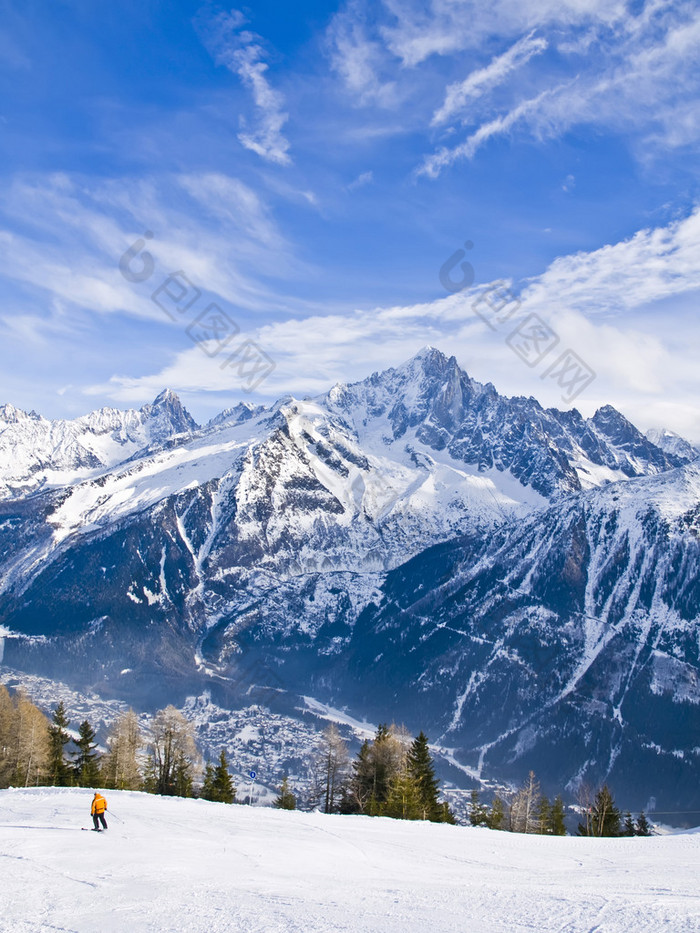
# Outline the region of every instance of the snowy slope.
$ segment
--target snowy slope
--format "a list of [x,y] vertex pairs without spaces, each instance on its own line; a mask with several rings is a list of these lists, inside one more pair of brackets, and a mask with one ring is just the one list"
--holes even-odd
[[164,390],[152,403],[137,410],[120,411],[106,407],[77,419],[51,421],[33,412],[27,413],[8,404],[0,406],[0,499],[24,495],[40,488],[69,485],[81,478],[99,473],[101,469],[119,464],[151,445],[163,444],[176,435],[193,431],[198,427],[171,390]]
[[700,455],[700,451],[691,445],[686,439],[674,432],[667,429],[657,429],[651,428],[646,433],[646,437],[654,444],[668,454],[685,458],[689,460],[695,459]]
[[461,749],[457,758],[475,768],[516,778],[534,767],[552,789],[564,786],[573,794],[582,779],[597,785],[606,780],[640,809],[656,796],[671,811],[700,806],[698,789],[700,706],[698,639],[700,628],[700,465],[694,463],[677,470],[615,484],[568,498],[500,529],[479,544],[459,541],[432,549],[387,576],[380,600],[362,615],[327,682],[333,684],[331,699],[373,716],[394,702],[412,729],[429,718],[436,738]]
[[41,788],[0,792],[0,932],[31,933],[60,929],[74,933],[313,933],[406,933],[463,933],[467,929],[483,933],[631,933],[689,933],[700,925],[700,897],[697,886],[700,833],[651,838],[613,839],[554,838],[496,833],[489,830],[367,818],[279,811],[109,791],[109,831],[99,834],[79,831],[89,823],[90,791]]

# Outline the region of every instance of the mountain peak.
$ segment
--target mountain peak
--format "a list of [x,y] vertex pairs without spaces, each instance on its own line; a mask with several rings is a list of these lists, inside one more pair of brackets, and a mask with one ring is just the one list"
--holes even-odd
[[157,395],[152,404],[144,405],[141,409],[142,414],[149,418],[159,418],[165,422],[163,426],[168,434],[187,432],[197,430],[197,424],[182,404],[177,394],[167,387]]

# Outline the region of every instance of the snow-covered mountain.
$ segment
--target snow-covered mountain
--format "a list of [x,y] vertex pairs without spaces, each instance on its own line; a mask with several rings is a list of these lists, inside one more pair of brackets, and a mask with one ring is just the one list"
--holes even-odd
[[700,451],[684,438],[676,433],[667,429],[656,429],[652,428],[645,433],[648,440],[668,454],[688,460],[692,460],[700,456]]
[[120,411],[112,408],[104,408],[73,420],[47,420],[33,411],[28,413],[7,404],[0,406],[0,498],[22,496],[46,486],[62,486],[76,481],[105,467],[115,466],[152,445],[161,445],[175,435],[192,432],[198,427],[173,392],[165,389],[152,403],[137,410]]
[[[0,613],[6,664],[152,706],[209,690],[222,707],[267,686],[266,701],[289,714],[306,694],[378,721],[394,717],[453,746],[463,767],[516,773],[539,755],[558,782],[632,768],[633,710],[653,710],[656,697],[670,697],[665,715],[655,714],[643,741],[679,762],[684,788],[698,773],[698,758],[668,725],[680,708],[690,725],[699,706],[691,684],[698,666],[697,528],[700,501],[694,453],[660,448],[609,405],[587,420],[578,413],[544,409],[533,398],[506,398],[462,372],[455,360],[429,347],[405,364],[310,400],[284,398],[268,409],[239,404],[199,429],[170,393],[138,412],[79,418],[81,451],[100,438],[100,462],[76,468],[60,483],[70,444],[45,455],[42,489],[31,475],[5,483],[28,482],[33,492],[0,501]],[[551,730],[558,716],[564,733],[593,736],[568,745]],[[121,460],[109,445],[134,422]],[[547,741],[562,749],[561,768],[542,752]],[[596,703],[579,701],[584,684],[591,684]],[[34,415],[23,418],[43,424],[44,440],[55,429]]]

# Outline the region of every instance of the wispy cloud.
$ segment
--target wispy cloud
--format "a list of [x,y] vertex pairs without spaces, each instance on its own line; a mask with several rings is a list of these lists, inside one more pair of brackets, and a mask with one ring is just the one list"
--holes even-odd
[[464,81],[448,85],[444,102],[434,115],[430,124],[435,125],[442,124],[450,120],[464,109],[468,102],[479,97],[492,88],[502,83],[508,76],[526,63],[534,56],[541,53],[549,46],[545,38],[535,37],[532,32],[511,46],[507,51],[496,57],[485,67],[472,72]]
[[284,111],[285,101],[284,95],[270,84],[267,75],[269,68],[259,35],[243,28],[246,22],[245,16],[238,9],[219,14],[212,20],[197,20],[205,42],[217,61],[225,65],[232,73],[236,74],[252,96],[256,111],[255,122],[248,128],[245,118],[241,118],[243,126],[238,138],[242,145],[268,161],[285,166],[291,162],[289,154],[290,144],[282,132],[289,115]]
[[[563,256],[553,262],[542,274],[523,283],[522,314],[537,313],[556,330],[562,347],[574,349],[598,374],[593,390],[576,402],[587,413],[612,400],[644,428],[660,423],[700,440],[700,404],[687,401],[700,397],[700,381],[693,347],[700,338],[700,323],[689,329],[685,320],[700,294],[700,275],[695,258],[700,250],[700,208],[688,216],[661,228],[640,230],[634,237],[591,252]],[[276,371],[257,390],[271,400],[287,393],[299,395],[321,393],[338,381],[351,381],[412,356],[419,347],[429,342],[455,355],[471,374],[484,381],[493,381],[502,392],[534,395],[545,404],[561,405],[558,387],[541,380],[540,374],[518,363],[505,342],[506,331],[492,332],[474,313],[472,305],[483,286],[430,302],[297,317],[265,325],[249,333],[277,361]],[[236,392],[226,371],[194,349],[178,353],[164,370],[138,378],[115,375],[109,384],[93,388],[121,402],[142,403],[167,384],[186,394]],[[681,303],[676,312],[649,316],[647,323],[639,312],[671,297]]]
[[369,170],[362,173],[346,186],[348,191],[353,191],[365,186],[373,183],[374,179],[373,171]]
[[[239,179],[218,173],[191,173],[152,180],[104,179],[98,181],[61,175],[18,178],[2,189],[5,226],[0,219],[0,273],[8,280],[28,288],[50,306],[57,301],[98,314],[122,312],[155,320],[163,317],[149,299],[150,290],[133,289],[118,272],[119,256],[148,228],[156,234],[147,247],[164,274],[181,269],[202,287],[238,307],[252,311],[265,310],[280,301],[263,282],[269,276],[299,275],[299,264],[259,195]],[[22,232],[11,229],[20,220]]]
[[[554,138],[578,125],[604,126],[619,132],[622,128],[638,135],[640,155],[648,157],[650,147],[683,146],[700,140],[700,75],[694,65],[700,55],[700,16],[696,8],[683,4],[671,11],[667,5],[653,4],[651,10],[645,8],[638,18],[621,21],[597,55],[591,55],[575,77],[550,85],[538,94],[516,102],[506,111],[484,122],[462,142],[452,147],[442,147],[424,159],[417,173],[435,178],[447,167],[461,160],[471,159],[488,140],[514,132],[516,128],[536,139]],[[442,122],[455,114],[463,102],[459,84],[449,87],[444,105],[436,114],[433,122]],[[495,78],[500,70],[493,62],[475,76],[476,85],[467,85],[467,92],[478,92],[478,82],[493,65]]]
[[424,175],[435,179],[445,168],[462,159],[472,158],[480,147],[493,137],[507,133],[511,128],[531,115],[539,112],[547,99],[558,93],[558,89],[554,91],[544,91],[536,97],[522,102],[509,112],[483,124],[462,143],[454,147],[442,147],[435,153],[426,157],[416,172],[417,176]]
[[386,67],[386,51],[378,39],[369,37],[362,4],[356,0],[333,16],[326,33],[326,49],[331,65],[357,103],[363,105],[371,103],[389,107],[395,100],[395,82],[382,78],[382,72]]

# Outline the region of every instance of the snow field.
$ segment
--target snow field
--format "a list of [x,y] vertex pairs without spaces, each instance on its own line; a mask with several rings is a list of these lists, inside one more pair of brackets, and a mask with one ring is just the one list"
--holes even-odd
[[109,791],[108,833],[81,832],[79,827],[91,825],[89,811],[92,792],[78,789],[37,788],[0,791],[0,932],[5,933],[42,933],[59,930],[75,933],[238,933],[325,933],[335,931],[398,933],[402,931],[473,933],[550,931],[554,933],[671,933],[700,930],[700,895],[697,884],[700,832],[661,837],[601,840],[512,835],[480,829],[366,818],[290,812]]

